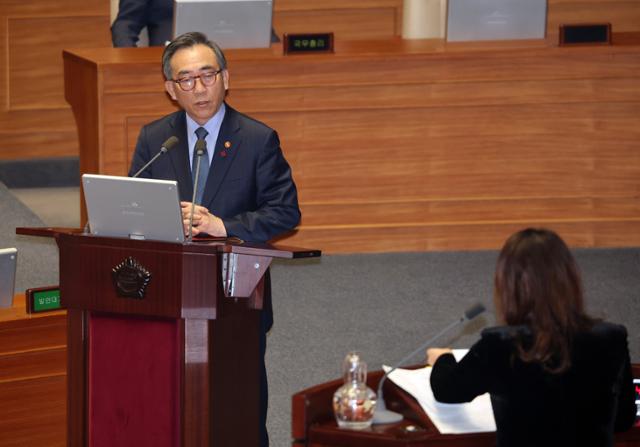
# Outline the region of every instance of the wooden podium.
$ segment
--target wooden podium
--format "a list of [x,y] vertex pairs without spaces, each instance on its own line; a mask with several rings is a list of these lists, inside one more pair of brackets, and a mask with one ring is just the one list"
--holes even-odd
[[259,362],[260,314],[264,285],[264,274],[273,258],[294,258],[320,256],[320,251],[276,247],[265,244],[232,243],[228,241],[195,242],[182,244],[99,237],[68,230],[20,228],[18,234],[55,237],[59,248],[61,301],[67,309],[68,354],[67,383],[67,446],[134,446],[240,446],[258,446],[260,369]]
[[[332,408],[332,395],[343,384],[342,380],[334,380],[300,391],[292,396],[292,447],[479,447],[496,447],[496,433],[441,434],[414,398],[387,380],[384,385],[384,397],[387,408],[404,416],[403,421],[393,424],[375,425],[368,429],[359,431],[339,428],[335,421]],[[636,421],[636,425],[629,430],[615,435],[615,447],[640,446],[640,427]],[[376,390],[383,371],[375,371],[368,375],[367,382],[369,387]],[[634,378],[640,377],[640,365],[632,365]]]

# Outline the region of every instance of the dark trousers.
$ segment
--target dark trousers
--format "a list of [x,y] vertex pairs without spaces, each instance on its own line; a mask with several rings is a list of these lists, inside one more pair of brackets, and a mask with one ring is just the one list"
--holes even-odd
[[271,289],[270,272],[268,269],[265,275],[263,309],[261,312],[260,325],[260,363],[261,367],[260,380],[260,447],[269,447],[269,439],[266,426],[268,406],[268,386],[265,362],[267,335],[273,324],[273,316],[271,294]]
[[[262,325],[260,339],[261,372],[260,377],[260,447],[269,447],[269,439],[266,426],[268,406],[268,386],[265,362],[266,346],[266,340],[267,334],[264,325]],[[263,317],[260,321],[264,321]]]

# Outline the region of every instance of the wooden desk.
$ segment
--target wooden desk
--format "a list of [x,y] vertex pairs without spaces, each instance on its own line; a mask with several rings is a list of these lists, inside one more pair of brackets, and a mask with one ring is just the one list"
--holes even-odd
[[[540,41],[444,45],[440,40],[406,41],[399,39],[338,42],[335,54],[283,56],[279,48],[229,51],[230,89],[229,104],[277,129],[299,189],[303,220],[299,230],[286,244],[321,247],[325,252],[409,251],[498,248],[512,232],[530,225],[554,228],[574,247],[640,246],[638,129],[640,114],[640,36],[616,34],[612,46],[557,48]],[[145,49],[82,49],[64,51],[66,99],[72,104],[80,135],[81,172],[125,175],[141,125],[176,109],[163,90],[159,48]]]
[[[390,410],[403,414],[404,420],[396,424],[376,425],[369,429],[360,431],[338,428],[334,418],[331,405],[333,393],[343,384],[342,380],[335,380],[295,393],[292,398],[292,447],[299,447],[474,447],[495,447],[495,433],[483,433],[452,435],[441,435],[416,401],[407,394],[387,381],[384,386],[385,403]],[[640,446],[640,426],[636,425],[627,432],[616,434],[616,447]],[[378,383],[382,375],[382,371],[376,371],[368,375],[368,385],[373,389],[377,389]],[[640,377],[640,365],[633,365],[634,377]]]
[[67,323],[65,311],[28,315],[25,310],[25,295],[16,295],[13,307],[0,309],[0,403],[0,430],[3,447],[41,446],[54,447],[66,446],[66,374],[67,344],[66,329]]

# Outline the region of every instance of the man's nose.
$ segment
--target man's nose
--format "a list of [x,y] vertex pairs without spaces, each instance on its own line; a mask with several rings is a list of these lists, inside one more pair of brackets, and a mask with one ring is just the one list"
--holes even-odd
[[194,91],[202,91],[206,90],[206,87],[200,77],[196,77],[194,81],[195,83],[194,87]]

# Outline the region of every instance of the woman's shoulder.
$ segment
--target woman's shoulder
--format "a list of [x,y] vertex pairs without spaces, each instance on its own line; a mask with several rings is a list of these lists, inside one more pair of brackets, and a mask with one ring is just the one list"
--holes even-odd
[[496,355],[500,357],[504,355],[510,356],[517,347],[517,343],[531,339],[531,331],[525,326],[495,326],[486,328],[481,333],[481,338],[474,346],[474,351],[480,353],[485,352],[485,354],[491,353],[491,358]]
[[626,343],[627,337],[627,329],[622,325],[603,321],[595,320],[587,330],[585,330],[578,334],[577,340],[594,341],[598,341],[604,343]]
[[[594,342],[605,343],[626,343],[627,337],[627,331],[625,326],[600,320],[594,320],[576,335],[576,341],[580,341],[590,343]],[[490,345],[512,345],[515,340],[524,341],[533,335],[531,331],[527,326],[505,326],[486,327],[481,334],[481,341]]]
[[526,326],[508,326],[497,326],[486,328],[481,332],[482,339],[488,342],[496,342],[509,343],[518,338],[530,336],[532,331]]
[[626,337],[627,333],[626,327],[622,325],[601,320],[596,320],[590,328],[589,332],[595,335],[603,336]]
[[[601,320],[593,320],[582,332],[586,334],[591,334],[597,336],[627,336],[627,329],[622,325]],[[529,335],[531,331],[526,325],[514,326],[503,325],[505,326],[494,326],[483,329],[481,337],[501,339],[511,339],[517,336]]]

